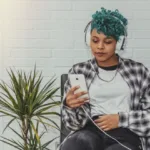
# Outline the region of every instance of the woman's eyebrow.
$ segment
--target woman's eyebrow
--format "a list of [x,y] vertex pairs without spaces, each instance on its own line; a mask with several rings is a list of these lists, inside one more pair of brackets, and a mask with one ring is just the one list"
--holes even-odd
[[91,37],[98,38],[100,37],[94,36]]
[[107,37],[104,39],[114,39],[111,37]]

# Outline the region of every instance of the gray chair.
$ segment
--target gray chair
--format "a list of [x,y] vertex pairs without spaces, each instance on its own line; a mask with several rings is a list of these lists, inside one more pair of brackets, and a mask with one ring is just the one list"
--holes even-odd
[[[61,127],[60,140],[60,144],[62,142],[69,133],[70,131],[67,130],[64,125],[62,121],[62,116],[61,119]],[[66,81],[68,78],[68,74],[62,74],[61,77],[61,100],[62,102],[64,91],[64,85]],[[61,112],[61,117],[62,115],[62,110]]]

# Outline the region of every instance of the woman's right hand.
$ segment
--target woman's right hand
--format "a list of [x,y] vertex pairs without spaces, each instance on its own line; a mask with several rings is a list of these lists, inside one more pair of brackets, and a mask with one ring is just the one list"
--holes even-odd
[[74,108],[79,107],[84,104],[88,102],[89,102],[89,97],[80,98],[80,96],[84,95],[88,93],[87,91],[77,92],[79,93],[74,94],[75,91],[81,87],[77,86],[74,86],[76,87],[72,87],[69,91],[66,96],[66,105],[71,108]]

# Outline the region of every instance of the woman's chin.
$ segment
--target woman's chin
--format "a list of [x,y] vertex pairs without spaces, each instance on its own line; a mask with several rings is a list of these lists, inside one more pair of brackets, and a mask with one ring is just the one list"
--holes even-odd
[[97,57],[96,55],[96,60],[99,62],[103,62],[107,60],[105,57]]

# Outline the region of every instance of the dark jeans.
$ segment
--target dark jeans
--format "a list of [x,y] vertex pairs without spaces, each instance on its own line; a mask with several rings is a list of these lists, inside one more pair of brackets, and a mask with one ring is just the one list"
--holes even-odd
[[[91,121],[82,129],[77,131],[68,138],[64,143],[61,148],[61,150],[127,150],[127,149],[123,147],[115,141],[111,139],[102,132],[96,127],[94,125]],[[108,131],[107,132],[107,133],[119,141],[124,145],[132,150],[142,150],[141,142],[138,136],[127,128],[119,128]]]

